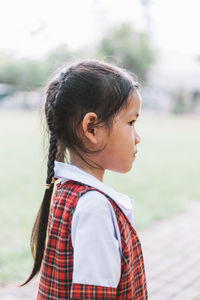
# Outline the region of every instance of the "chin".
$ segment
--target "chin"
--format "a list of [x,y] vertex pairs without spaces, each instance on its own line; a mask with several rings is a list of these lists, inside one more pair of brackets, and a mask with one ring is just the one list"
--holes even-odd
[[131,165],[124,167],[126,166],[124,166],[120,168],[113,168],[109,170],[120,173],[125,173],[129,172],[132,168],[132,164],[129,164]]
[[123,172],[121,173],[126,173],[130,171],[131,171],[132,167],[132,165]]

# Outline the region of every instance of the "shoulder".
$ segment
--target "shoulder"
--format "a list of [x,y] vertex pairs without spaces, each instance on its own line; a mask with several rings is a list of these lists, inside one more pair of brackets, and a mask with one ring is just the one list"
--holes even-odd
[[72,217],[72,226],[71,230],[72,236],[72,245],[75,239],[80,233],[85,235],[85,236],[89,235],[94,237],[98,235],[105,238],[108,237],[108,240],[111,236],[120,240],[120,236],[118,224],[115,212],[111,204],[106,196],[100,192],[96,191],[89,191],[82,195],[79,199]]
[[79,212],[80,210],[83,211],[87,211],[87,210],[91,211],[91,210],[95,211],[102,210],[106,210],[110,209],[111,205],[107,197],[103,194],[101,192],[92,190],[87,192],[80,197],[76,206],[76,211]]
[[107,197],[103,194],[101,192],[92,190],[87,192],[80,197],[77,203],[72,219],[72,223],[76,223],[81,220],[86,222],[85,223],[85,224],[90,222],[91,224],[94,223],[96,227],[98,225],[97,224],[106,223],[111,225],[113,218],[115,219],[116,217],[114,210],[112,206]]

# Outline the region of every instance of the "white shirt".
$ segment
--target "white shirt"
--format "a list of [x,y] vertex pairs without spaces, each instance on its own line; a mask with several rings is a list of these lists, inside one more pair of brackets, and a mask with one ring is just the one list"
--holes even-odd
[[[122,254],[121,241],[121,237],[114,209],[108,199],[102,194],[96,191],[89,191],[79,198],[72,220],[71,234],[72,240],[72,245],[74,249],[73,266],[73,283],[77,283],[110,287],[116,288],[119,283],[121,275],[121,258]],[[118,204],[130,221],[133,227],[134,226],[133,215],[133,200],[121,193],[117,192],[113,189],[99,180],[94,176],[73,165],[56,161],[54,169],[54,177],[58,178],[62,178],[62,182],[69,180],[74,180],[96,188],[102,191]]]

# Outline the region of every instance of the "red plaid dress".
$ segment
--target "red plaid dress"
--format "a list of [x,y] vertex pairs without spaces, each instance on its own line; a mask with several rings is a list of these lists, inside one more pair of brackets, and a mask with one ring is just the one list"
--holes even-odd
[[[145,274],[143,257],[140,243],[136,233],[128,219],[120,208],[110,197],[100,190],[72,180],[62,183],[58,183],[54,196],[49,218],[48,237],[47,245],[44,256],[38,294],[37,299],[97,299],[113,299],[126,300],[130,299],[137,300],[144,300],[148,299]],[[86,193],[94,190],[100,192],[109,200],[115,211],[118,224],[121,235],[122,251],[121,272],[121,276],[119,284],[117,288],[72,283],[73,265],[73,250],[71,238],[71,226],[73,213],[79,198]]]

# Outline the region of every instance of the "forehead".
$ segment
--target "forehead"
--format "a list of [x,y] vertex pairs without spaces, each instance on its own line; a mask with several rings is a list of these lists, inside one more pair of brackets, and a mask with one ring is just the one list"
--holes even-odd
[[140,93],[138,91],[134,91],[129,97],[127,101],[127,105],[124,108],[120,113],[121,117],[128,117],[128,116],[132,117],[136,116],[137,118],[140,112],[142,99]]

